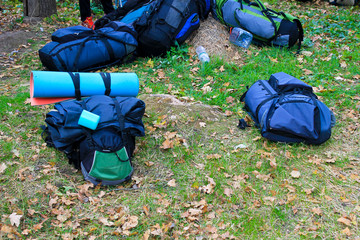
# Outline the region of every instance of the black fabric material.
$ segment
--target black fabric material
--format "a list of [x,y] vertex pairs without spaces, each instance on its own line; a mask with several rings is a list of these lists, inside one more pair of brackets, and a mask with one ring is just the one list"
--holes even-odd
[[297,25],[296,22],[292,22],[285,19],[283,19],[280,24],[278,31],[278,34],[281,35],[289,35],[289,47],[291,47],[295,45],[298,40],[300,36],[299,30]]
[[111,77],[110,73],[106,73],[102,72],[100,74],[103,80],[105,88],[105,93],[103,93],[107,96],[109,96],[111,92]]
[[129,0],[122,6],[124,7],[120,7],[108,14],[102,17],[95,22],[95,29],[98,29],[104,27],[104,26],[112,21],[118,20],[119,19],[124,16],[129,12],[132,10],[138,9],[138,8],[142,6],[146,3],[150,1],[151,0]]
[[80,77],[79,73],[75,73],[75,74],[71,72],[68,72],[70,76],[72,79],[74,85],[75,91],[75,97],[78,101],[81,100],[80,82]]
[[[79,5],[80,11],[81,21],[85,21],[87,17],[90,17],[91,15],[91,11],[90,0],[79,0]],[[100,1],[103,7],[105,14],[107,14],[115,10],[113,6],[113,4],[111,0],[102,0]]]
[[237,127],[243,130],[247,127],[249,127],[249,126],[244,119],[239,119],[239,122]]
[[[184,1],[182,0],[163,0],[162,4],[154,14],[150,21],[148,26],[140,31],[138,38],[139,45],[137,51],[140,56],[159,56],[167,52],[171,47],[175,45],[176,36],[184,26],[189,17],[198,12],[198,8],[197,1],[189,0]],[[188,29],[184,36],[178,43],[182,43],[191,33],[199,27],[200,23],[199,24]]]

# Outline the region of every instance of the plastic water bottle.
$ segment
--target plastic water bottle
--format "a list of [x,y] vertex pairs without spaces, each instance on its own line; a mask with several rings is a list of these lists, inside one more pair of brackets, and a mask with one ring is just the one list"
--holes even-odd
[[238,27],[234,27],[230,32],[230,34],[229,41],[234,44],[241,47],[246,48],[248,48],[251,42],[253,37],[251,33],[245,30]]
[[196,52],[200,61],[204,63],[209,62],[210,62],[210,59],[207,53],[206,52],[205,48],[203,46],[199,46],[196,48]]

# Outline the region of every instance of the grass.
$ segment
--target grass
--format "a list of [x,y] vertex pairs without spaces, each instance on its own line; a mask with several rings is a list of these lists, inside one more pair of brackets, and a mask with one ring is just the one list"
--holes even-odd
[[[49,40],[50,35],[55,29],[79,24],[78,4],[68,1],[58,1],[58,15],[32,26],[23,23],[20,2],[3,1],[8,24],[2,25],[2,31],[29,29],[36,32],[10,61],[5,54],[0,74],[0,144],[2,148],[0,156],[1,237],[5,239],[21,238],[54,239],[141,239],[173,239],[228,239],[357,239],[359,235],[359,146],[359,65],[360,61],[358,23],[359,7],[335,7],[324,3],[302,4],[295,1],[267,1],[277,9],[288,9],[291,14],[300,17],[305,29],[305,41],[300,55],[294,55],[295,50],[251,47],[247,52],[240,51],[244,63],[240,66],[212,55],[210,64],[201,65],[189,45],[175,47],[162,58],[140,58],[131,63],[105,69],[112,72],[135,71],[140,79],[140,97],[147,104],[146,115],[143,119],[146,127],[146,136],[137,140],[137,150],[134,158],[135,174],[132,180],[120,186],[91,188],[83,180],[81,173],[74,170],[63,154],[45,145],[41,137],[45,116],[54,106],[30,106],[27,102],[29,97],[28,83],[31,70],[44,70],[36,52]],[[271,74],[282,71],[287,72],[315,87],[316,93],[323,102],[332,109],[337,117],[337,124],[333,129],[332,138],[320,146],[274,143],[263,139],[255,127],[242,130],[237,129],[238,119],[246,116],[240,98],[246,88],[259,79],[268,79]],[[157,94],[170,94],[191,104],[174,106],[165,103],[159,104],[147,94],[151,92]],[[167,132],[178,132],[173,148],[161,150]],[[11,224],[10,217],[13,213],[22,215],[19,226]],[[101,8],[94,6],[96,17],[102,16]],[[292,178],[291,171],[300,171],[300,178]],[[135,217],[138,222],[130,228],[125,228]],[[196,102],[213,106],[212,111]],[[167,184],[175,179],[176,188]],[[224,116],[225,111],[231,111],[231,116]]]

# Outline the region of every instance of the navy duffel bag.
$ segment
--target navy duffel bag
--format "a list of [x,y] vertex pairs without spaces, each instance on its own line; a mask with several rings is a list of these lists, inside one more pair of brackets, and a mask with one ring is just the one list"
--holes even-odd
[[60,29],[56,31],[52,34],[52,41],[39,50],[39,54],[41,62],[47,69],[55,71],[68,71],[72,72],[81,71],[89,71],[94,70],[123,62],[128,58],[130,54],[134,52],[137,46],[137,34],[132,26],[119,22],[115,21],[105,27],[95,31],[88,28],[80,26],[76,26]]
[[241,98],[241,101],[245,102],[245,109],[255,122],[256,126],[260,129],[262,136],[272,141],[289,142],[304,142],[308,144],[321,144],[330,138],[331,134],[331,129],[335,123],[335,118],[333,113],[325,104],[318,100],[317,96],[313,92],[312,87],[306,84],[300,80],[283,72],[272,74],[269,80],[259,80],[253,84]]

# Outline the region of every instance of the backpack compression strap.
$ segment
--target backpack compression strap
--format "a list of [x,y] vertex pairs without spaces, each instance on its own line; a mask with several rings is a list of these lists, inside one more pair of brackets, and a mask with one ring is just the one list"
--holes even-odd
[[105,87],[105,92],[104,94],[108,96],[110,95],[111,89],[111,77],[110,73],[105,73],[101,72],[100,74],[103,80]]
[[[268,39],[268,41],[269,43],[277,37],[278,33],[278,29],[271,15],[270,16],[270,12],[269,9],[266,8],[260,0],[255,0],[259,7],[260,7],[261,11],[265,17],[266,16],[269,19],[273,26],[275,30],[274,35],[272,38]],[[273,12],[275,12],[274,10]]]
[[116,98],[112,98],[114,102],[115,108],[117,114],[118,120],[120,124],[120,129],[122,133],[123,133],[125,126],[125,122],[124,124],[125,119],[124,115],[121,112],[121,110],[120,105]]
[[75,90],[75,94],[76,100],[80,101],[81,99],[80,82],[80,77],[79,73],[75,73],[75,74],[71,72],[68,72],[70,76],[72,79],[74,86]]

